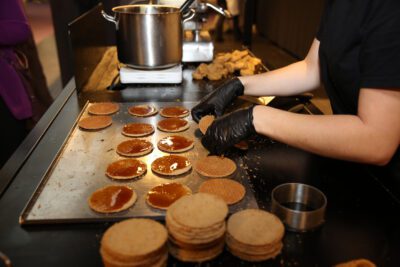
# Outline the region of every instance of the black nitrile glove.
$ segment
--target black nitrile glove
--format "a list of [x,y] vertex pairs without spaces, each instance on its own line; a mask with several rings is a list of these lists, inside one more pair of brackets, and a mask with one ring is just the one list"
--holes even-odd
[[209,150],[210,153],[218,155],[222,154],[228,149],[234,145],[256,133],[253,123],[253,113],[254,105],[253,107],[238,110],[222,117],[216,119],[210,126],[201,141],[204,147]]
[[225,108],[236,98],[241,95],[243,95],[244,87],[240,80],[236,77],[229,80],[223,84],[215,90],[204,97],[200,102],[200,103],[193,107],[191,113],[194,121],[198,123],[201,118],[206,115],[214,115],[217,117],[221,116],[224,112]]

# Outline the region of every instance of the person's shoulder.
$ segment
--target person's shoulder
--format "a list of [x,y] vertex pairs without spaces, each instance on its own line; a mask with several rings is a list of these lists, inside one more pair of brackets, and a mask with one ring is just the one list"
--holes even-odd
[[400,27],[400,0],[370,0],[370,4],[369,13],[370,13],[369,20],[369,25],[371,30],[386,28],[386,29],[391,28],[395,28]]
[[395,14],[399,14],[400,10],[400,1],[398,0],[373,0],[372,9],[373,9],[375,14],[378,16],[383,15],[381,16]]

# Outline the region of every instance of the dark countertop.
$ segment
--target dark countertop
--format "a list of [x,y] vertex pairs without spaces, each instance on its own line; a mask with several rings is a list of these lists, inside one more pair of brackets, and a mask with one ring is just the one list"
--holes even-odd
[[[287,232],[284,239],[284,248],[282,254],[274,260],[254,265],[256,266],[331,266],[337,263],[358,258],[367,258],[375,262],[380,266],[400,266],[400,204],[371,176],[364,170],[363,166],[320,158],[257,136],[251,144],[251,149],[247,152],[233,152],[232,156],[242,157],[248,163],[250,178],[260,208],[268,209],[270,192],[275,185],[287,181],[301,181],[315,185],[326,194],[328,201],[326,221],[321,229],[304,234]],[[148,101],[195,101],[214,88],[220,83],[193,82],[190,77],[192,69],[185,69],[183,86],[138,86],[119,91],[102,91],[77,94],[73,80],[69,83],[57,100],[0,173],[0,250],[10,258],[14,266],[101,266],[101,259],[99,253],[99,242],[103,233],[110,224],[80,224],[20,226],[18,220],[21,212],[62,145],[83,106],[87,100],[96,101],[110,100],[119,102]],[[213,266],[254,266],[237,259],[226,251],[216,259],[202,265]],[[179,266],[190,265],[177,262],[170,257],[169,266]],[[284,107],[286,99],[276,99],[275,104]]]

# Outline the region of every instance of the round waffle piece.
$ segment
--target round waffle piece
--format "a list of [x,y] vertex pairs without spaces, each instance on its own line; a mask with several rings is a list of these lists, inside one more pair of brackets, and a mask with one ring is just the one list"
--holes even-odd
[[213,156],[208,156],[204,158],[197,161],[194,167],[197,172],[204,176],[209,177],[217,178],[229,176],[235,172],[237,168],[235,162],[230,159],[225,157]]
[[87,112],[93,115],[111,115],[119,111],[119,109],[120,109],[118,104],[110,102],[102,102],[98,103],[94,103],[90,105]]
[[78,124],[78,125],[81,129],[94,131],[103,129],[109,127],[112,123],[112,118],[109,116],[92,116],[81,119]]
[[205,134],[208,128],[212,123],[215,119],[215,116],[213,115],[207,115],[203,117],[200,120],[198,125],[200,130],[203,134]]
[[143,162],[139,160],[135,159],[122,159],[109,164],[106,170],[106,175],[111,178],[114,179],[121,180],[132,179],[138,177],[142,175],[146,172],[147,168],[146,164]]
[[226,243],[230,252],[241,259],[254,262],[262,261],[274,258],[280,253],[283,246],[282,241],[284,233],[284,227],[281,221],[274,215],[266,211],[254,209],[246,209],[238,212],[232,215],[228,220],[227,226]]
[[173,106],[171,107],[165,107],[160,110],[160,115],[167,118],[173,117],[176,118],[181,118],[185,117],[189,115],[189,111],[187,108],[180,106]]
[[166,244],[168,236],[166,228],[161,224],[153,220],[145,219],[130,219],[115,224],[108,229],[104,234],[101,240],[101,245],[100,252],[105,263],[120,263],[112,266],[163,266],[167,258],[167,253]]
[[347,262],[335,265],[334,267],[376,267],[376,265],[370,261],[365,259],[355,259],[357,260],[352,260]]
[[245,189],[243,185],[236,181],[228,179],[211,179],[202,183],[199,188],[199,192],[208,193],[219,196],[229,205],[234,204],[242,200],[245,195]]
[[185,157],[176,155],[168,155],[156,159],[152,162],[151,167],[153,172],[157,173],[162,175],[173,176],[179,175],[188,172],[191,168],[191,164],[189,160]]
[[[169,227],[168,228],[170,231],[169,241],[175,245],[176,246],[189,250],[201,250],[211,248],[215,246],[216,246],[222,242],[225,242],[225,233],[220,234],[218,235],[214,235],[211,239],[211,237],[206,240],[201,240],[183,235],[175,235],[178,232],[176,232]],[[226,229],[226,227],[221,227],[221,228],[224,232]],[[175,234],[173,236],[171,233]]]
[[170,242],[168,247],[170,252],[173,257],[181,261],[186,262],[202,262],[207,261],[213,259],[223,252],[224,245],[224,241],[223,240],[218,243],[218,244],[206,249],[186,249],[175,245],[174,243]]
[[160,150],[165,152],[174,153],[179,153],[187,151],[193,148],[194,146],[194,141],[182,136],[174,135],[170,136],[168,136],[163,138],[159,141],[157,145]]
[[143,104],[145,105],[138,105],[130,107],[128,109],[129,114],[139,117],[148,117],[154,115],[158,112],[157,108],[151,105]]
[[103,261],[104,267],[123,267],[127,266],[132,267],[165,267],[167,266],[168,254],[168,250],[166,246],[163,251],[159,252],[162,254],[155,256],[153,256],[147,259],[138,261],[137,260],[133,261],[119,260],[114,257],[102,249],[100,249],[100,253]]
[[259,262],[275,258],[276,256],[280,254],[281,251],[283,246],[282,241],[278,244],[269,251],[267,253],[253,254],[253,252],[249,253],[245,252],[249,250],[248,248],[245,250],[237,250],[231,246],[229,245],[228,244],[228,249],[232,254],[241,259],[244,260],[252,262]]
[[177,223],[183,227],[192,228],[203,228],[210,227],[214,225],[218,224],[224,221],[228,213],[228,208],[226,203],[220,198],[214,195],[209,194],[205,193],[198,193],[192,195],[183,197],[173,203],[167,211],[167,215],[169,213]]
[[157,123],[157,128],[165,132],[179,132],[187,130],[190,126],[188,121],[180,118],[167,118],[162,120]]
[[167,227],[169,231],[170,235],[170,240],[173,240],[175,244],[179,245],[181,247],[189,249],[200,249],[212,247],[212,246],[217,244],[220,239],[224,237],[226,230],[225,221],[216,224],[211,226],[200,228],[192,228],[184,226],[177,222],[170,214],[166,216]]
[[134,190],[128,186],[120,185],[111,185],[99,189],[93,193],[89,198],[88,203],[91,209],[97,212],[102,213],[113,213],[125,210],[132,206],[136,202],[137,196]]
[[265,256],[269,255],[274,254],[275,251],[282,248],[282,241],[276,243],[264,245],[265,246],[257,246],[241,243],[233,238],[228,232],[226,235],[226,245],[227,243],[231,251],[232,250],[245,253],[250,254],[254,256]]
[[184,185],[179,183],[165,183],[152,188],[147,194],[146,200],[149,205],[154,208],[161,209],[167,209],[170,205],[183,196],[192,194],[191,189]]
[[148,154],[153,150],[153,146],[151,142],[145,140],[139,139],[134,139],[132,140],[124,141],[117,146],[117,150],[116,150],[119,155],[130,157],[137,157],[142,156]]
[[237,212],[230,217],[227,224],[227,231],[234,239],[243,244],[247,244],[251,246],[268,246],[280,242],[284,234],[284,227],[280,219],[271,213],[262,210],[254,209],[248,209]]
[[149,135],[153,133],[154,132],[154,128],[151,124],[145,123],[131,123],[124,125],[124,126],[122,130],[122,134],[126,136],[133,137],[140,137]]

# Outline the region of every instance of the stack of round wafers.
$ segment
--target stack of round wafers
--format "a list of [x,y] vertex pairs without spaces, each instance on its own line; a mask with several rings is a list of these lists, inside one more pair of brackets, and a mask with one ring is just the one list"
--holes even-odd
[[196,194],[182,197],[171,205],[168,209],[166,215],[166,223],[169,233],[169,252],[176,258],[185,262],[201,262],[210,260],[216,257],[223,251],[226,226],[225,219],[228,213],[228,208],[225,202],[220,197],[205,193],[198,193]]
[[142,267],[151,266],[157,267],[166,266],[168,255],[167,243],[168,235],[164,226],[155,221],[147,219],[129,219],[113,225],[106,231],[102,238],[100,252],[103,260],[104,266],[108,267],[127,266],[133,267],[138,266]]
[[247,209],[236,213],[231,216],[228,221],[227,226],[226,243],[229,250],[232,254],[244,260],[253,262],[257,262],[275,258],[280,253],[283,246],[282,241],[284,233],[284,227],[281,221],[274,215],[266,211],[254,209]]

